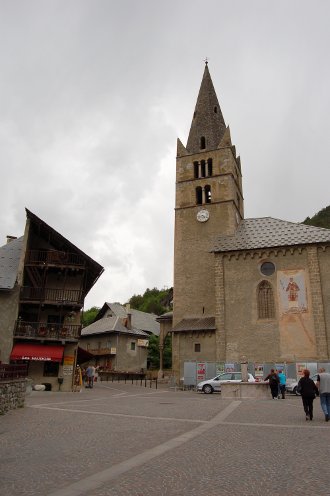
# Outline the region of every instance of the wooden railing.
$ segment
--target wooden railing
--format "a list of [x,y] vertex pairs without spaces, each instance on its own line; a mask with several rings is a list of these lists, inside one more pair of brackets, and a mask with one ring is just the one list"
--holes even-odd
[[81,267],[85,266],[85,262],[84,258],[80,255],[63,251],[51,250],[29,250],[27,253],[25,263],[27,265],[54,265],[58,266],[60,265],[77,266]]
[[51,339],[55,340],[72,339],[79,339],[81,331],[81,325],[71,324],[54,324],[38,322],[31,322],[19,320],[15,324],[14,337],[27,338]]
[[23,286],[21,289],[21,295],[20,297],[21,301],[27,301],[46,302],[64,304],[83,304],[83,294],[82,290],[68,289],[44,288],[40,287]]
[[0,364],[0,381],[3,380],[10,380],[18,378],[23,378],[27,376],[27,365],[25,364],[14,365],[6,364]]

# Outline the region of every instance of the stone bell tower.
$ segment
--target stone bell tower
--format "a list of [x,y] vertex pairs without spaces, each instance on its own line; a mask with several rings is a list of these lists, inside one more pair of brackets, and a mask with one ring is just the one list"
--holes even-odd
[[215,295],[214,254],[210,252],[215,237],[220,234],[233,234],[244,215],[241,168],[240,161],[231,142],[230,131],[226,126],[206,62],[186,148],[178,138],[177,146],[174,259],[174,292],[173,323],[174,327],[184,319],[214,317],[215,313]]

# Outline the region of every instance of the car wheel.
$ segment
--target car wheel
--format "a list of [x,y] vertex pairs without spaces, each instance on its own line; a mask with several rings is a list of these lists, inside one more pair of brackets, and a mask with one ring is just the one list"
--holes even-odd
[[208,384],[203,386],[203,391],[205,394],[209,394],[213,393],[213,389],[211,385]]
[[297,386],[296,385],[293,389],[293,391],[292,391],[294,395],[300,396],[299,395],[299,394],[297,390]]

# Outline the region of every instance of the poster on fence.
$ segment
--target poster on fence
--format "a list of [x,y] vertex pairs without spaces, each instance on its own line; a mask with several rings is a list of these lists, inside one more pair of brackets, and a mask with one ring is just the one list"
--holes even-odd
[[197,364],[197,381],[202,381],[206,379],[206,363],[204,362],[200,362],[198,363]]
[[235,364],[233,363],[225,363],[225,372],[234,372],[235,370]]
[[306,369],[307,366],[306,362],[302,363],[302,362],[298,363],[297,362],[296,367],[297,377],[299,378],[303,376],[303,370]]
[[255,373],[254,375],[256,380],[261,381],[263,380],[264,372],[264,365],[262,364],[255,364]]

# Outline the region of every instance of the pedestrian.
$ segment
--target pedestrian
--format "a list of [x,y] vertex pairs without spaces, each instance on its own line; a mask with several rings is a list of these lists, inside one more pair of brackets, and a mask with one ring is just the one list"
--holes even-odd
[[86,383],[86,378],[87,380],[86,373],[86,369],[84,366],[82,369],[82,382],[85,387]]
[[81,370],[79,365],[78,364],[75,370],[74,380],[74,384],[73,391],[76,392],[81,392],[82,380],[82,375]]
[[312,422],[313,416],[313,402],[315,398],[319,393],[316,385],[312,379],[310,379],[310,371],[307,369],[303,369],[303,377],[298,381],[297,391],[301,394],[302,398],[303,407],[305,412],[306,417],[306,421],[311,420]]
[[96,368],[95,366],[94,381],[95,382],[99,381],[98,380],[99,374],[99,366],[97,366]]
[[320,402],[322,410],[325,416],[325,421],[328,422],[330,417],[330,373],[325,372],[325,368],[320,368],[319,373],[317,377],[317,386],[319,391],[320,397]]
[[284,370],[280,370],[278,374],[279,380],[279,384],[280,392],[283,400],[284,398],[285,400],[286,382],[286,376],[284,372]]
[[86,370],[87,382],[86,388],[93,388],[94,381],[95,367],[92,365],[90,363]]
[[264,379],[265,381],[269,380],[269,384],[271,392],[272,398],[277,400],[278,399],[279,379],[279,378],[274,369],[271,369],[270,374]]

